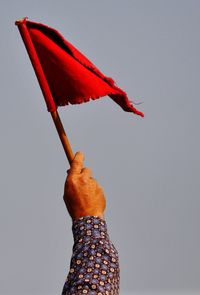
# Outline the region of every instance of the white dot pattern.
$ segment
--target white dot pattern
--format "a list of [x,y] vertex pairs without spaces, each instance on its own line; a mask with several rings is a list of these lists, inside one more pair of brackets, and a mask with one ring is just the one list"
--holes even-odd
[[107,228],[105,220],[94,216],[85,216],[73,222],[72,231],[73,229],[74,241],[73,252],[70,265],[70,270],[66,281],[63,288],[62,295],[79,295],[83,294],[92,295],[119,295],[119,284],[120,276],[118,256],[117,251],[111,241],[107,232]]

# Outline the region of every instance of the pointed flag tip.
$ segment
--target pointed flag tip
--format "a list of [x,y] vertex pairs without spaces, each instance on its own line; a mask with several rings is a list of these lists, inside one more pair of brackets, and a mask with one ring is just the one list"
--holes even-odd
[[26,22],[28,19],[28,17],[24,17],[24,18],[19,19],[15,21],[15,25],[19,25]]
[[137,115],[138,115],[143,118],[144,117],[144,113],[140,112],[141,111],[137,111],[133,113]]

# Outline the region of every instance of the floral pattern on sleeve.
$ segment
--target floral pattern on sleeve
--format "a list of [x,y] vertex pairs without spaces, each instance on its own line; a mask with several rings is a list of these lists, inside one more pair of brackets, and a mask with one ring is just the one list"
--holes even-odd
[[119,268],[118,253],[111,241],[107,232],[107,226],[105,220],[94,216],[85,216],[73,222],[72,231],[73,229],[74,241],[73,252],[70,265],[70,270],[66,281],[63,288],[62,295],[79,295],[83,294],[92,295],[119,295],[119,274],[120,276]]

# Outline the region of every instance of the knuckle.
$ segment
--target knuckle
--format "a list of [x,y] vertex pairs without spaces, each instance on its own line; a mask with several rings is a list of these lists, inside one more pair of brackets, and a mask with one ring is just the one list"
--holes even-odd
[[70,174],[69,174],[66,180],[66,184],[70,184],[74,183],[74,176]]
[[74,159],[71,165],[71,168],[73,168],[79,165],[80,165],[80,161],[77,160],[79,159]]
[[88,183],[88,178],[86,176],[82,176],[80,179],[80,181],[83,185],[84,184]]
[[83,172],[86,174],[91,174],[91,169],[87,167],[85,168],[84,168]]

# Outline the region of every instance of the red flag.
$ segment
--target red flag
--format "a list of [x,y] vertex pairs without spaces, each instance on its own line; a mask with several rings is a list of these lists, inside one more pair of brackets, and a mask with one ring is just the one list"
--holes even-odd
[[66,40],[63,37],[59,32],[54,29],[42,24],[29,21],[26,18],[22,21],[26,24],[30,37],[35,49],[54,101],[54,103],[49,102],[47,103],[48,111],[55,111],[57,107],[69,104],[78,104],[89,101],[91,99],[95,100],[100,97],[108,95],[117,103],[121,106],[124,111],[132,112],[143,117],[143,113],[137,110],[129,100],[126,94],[123,90],[116,86],[114,80],[106,76],[97,69],[85,56]]

